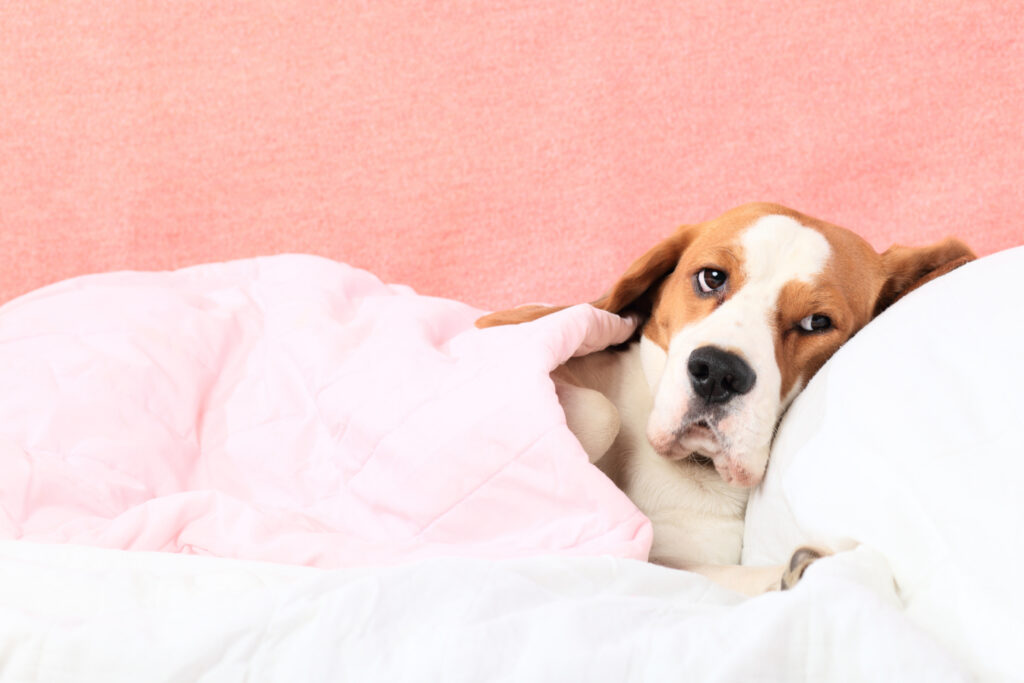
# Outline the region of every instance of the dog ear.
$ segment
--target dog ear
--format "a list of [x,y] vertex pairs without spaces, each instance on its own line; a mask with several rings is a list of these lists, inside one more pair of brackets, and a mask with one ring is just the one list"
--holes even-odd
[[615,313],[636,310],[645,316],[649,314],[651,302],[648,300],[662,279],[674,270],[686,248],[691,244],[698,232],[694,226],[685,226],[678,229],[670,236],[653,247],[629,266],[625,272],[613,285],[605,295],[591,303],[595,307]]
[[558,311],[567,308],[567,306],[526,305],[515,308],[491,313],[478,319],[475,324],[477,328],[483,328],[528,322]]
[[[650,313],[650,295],[657,284],[674,269],[684,251],[693,240],[697,230],[692,226],[685,226],[676,230],[671,236],[660,242],[631,264],[624,273],[603,296],[591,303],[594,307],[614,313],[622,313],[635,310],[645,316]],[[482,328],[530,321],[567,308],[563,306],[528,305],[489,314],[476,321],[476,326]]]
[[881,256],[883,270],[886,280],[877,298],[874,313],[877,315],[908,293],[930,281],[976,258],[972,250],[959,240],[950,237],[940,242],[926,247],[916,248],[894,246],[885,251]]

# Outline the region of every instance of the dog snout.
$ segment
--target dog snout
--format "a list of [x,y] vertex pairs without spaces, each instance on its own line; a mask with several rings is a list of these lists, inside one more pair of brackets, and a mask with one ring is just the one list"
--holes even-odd
[[696,394],[711,404],[726,403],[734,397],[748,393],[756,382],[756,374],[747,362],[735,353],[712,346],[704,346],[693,351],[689,357],[687,367],[691,384]]

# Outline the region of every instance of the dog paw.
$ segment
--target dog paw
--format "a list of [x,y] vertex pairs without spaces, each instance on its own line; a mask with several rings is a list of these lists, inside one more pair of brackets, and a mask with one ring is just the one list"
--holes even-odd
[[788,590],[792,588],[801,580],[806,570],[813,562],[831,553],[814,547],[805,546],[797,549],[791,557],[790,561],[781,578],[780,585],[780,590]]

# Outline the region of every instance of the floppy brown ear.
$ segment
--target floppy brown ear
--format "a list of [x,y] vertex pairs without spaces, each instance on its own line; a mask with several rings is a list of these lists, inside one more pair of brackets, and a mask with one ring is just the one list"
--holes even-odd
[[[603,296],[591,303],[596,307],[616,314],[635,309],[644,315],[650,314],[650,303],[644,300],[658,282],[674,269],[686,247],[691,243],[697,231],[693,226],[685,226],[678,229],[671,236],[660,242],[631,264],[624,273]],[[531,321],[568,307],[562,306],[529,305],[485,315],[476,321],[476,326],[482,328]]]
[[961,241],[953,238],[948,238],[940,242],[926,247],[916,248],[894,246],[885,251],[881,256],[883,269],[887,278],[879,294],[874,311],[876,316],[905,295],[928,282],[976,258],[972,250]]
[[527,322],[531,321],[566,308],[566,306],[525,305],[520,307],[496,312],[481,317],[475,323],[476,327],[483,328]]

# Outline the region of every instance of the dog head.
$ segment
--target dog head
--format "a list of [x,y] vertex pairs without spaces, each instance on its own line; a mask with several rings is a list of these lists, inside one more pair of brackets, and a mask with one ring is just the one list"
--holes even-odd
[[[785,409],[812,376],[839,347],[880,312],[915,287],[974,258],[969,248],[953,238],[924,248],[893,247],[880,255],[853,232],[776,205],[751,203],[705,223],[683,227],[641,256],[593,306],[616,313],[632,312],[644,317],[640,342],[643,369],[654,397],[646,434],[655,451],[670,459],[703,458],[712,463],[724,481],[738,487],[755,487],[763,477],[774,432]],[[477,321],[480,327],[530,321],[560,308],[531,306],[492,314]]]

